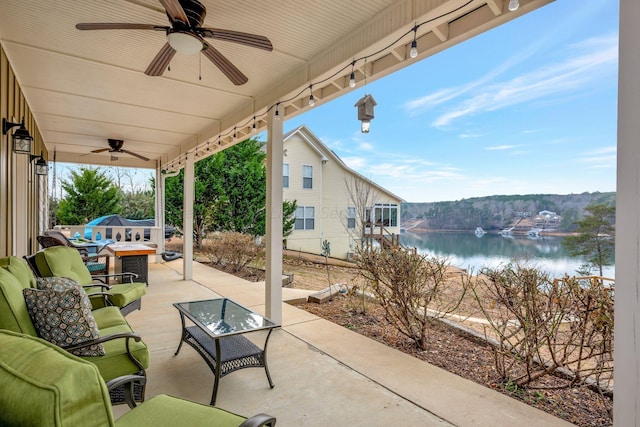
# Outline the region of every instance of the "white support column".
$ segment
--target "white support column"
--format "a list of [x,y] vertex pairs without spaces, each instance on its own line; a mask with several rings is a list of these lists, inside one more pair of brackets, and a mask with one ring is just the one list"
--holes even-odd
[[24,212],[29,212],[28,206],[29,182],[33,178],[30,174],[32,169],[30,164],[28,155],[18,154],[14,154],[14,183],[14,195],[13,206],[14,210],[13,223],[14,232],[13,249],[13,255],[20,257],[28,254],[28,219]]
[[640,426],[640,244],[640,146],[637,139],[640,134],[640,78],[640,46],[638,42],[640,38],[640,2],[636,0],[620,0],[619,54],[618,111],[617,178],[616,227],[616,248],[615,252],[616,270],[615,303],[615,360],[614,381],[615,385],[614,408],[614,425],[618,427]]
[[267,128],[267,161],[266,206],[266,285],[265,294],[266,316],[277,323],[282,323],[282,275],[283,241],[283,213],[282,209],[283,199],[282,183],[283,161],[283,120],[276,120],[275,109],[269,112]]
[[193,209],[194,201],[194,157],[193,153],[187,153],[186,158],[186,163],[184,173],[183,217],[183,280],[192,280],[193,254],[193,225],[194,213]]
[[162,237],[158,243],[157,252],[155,258],[155,263],[161,263],[162,261],[161,255],[165,250],[164,232],[165,216],[165,180],[162,171],[162,166],[159,160],[156,165],[155,174],[155,226],[162,228]]

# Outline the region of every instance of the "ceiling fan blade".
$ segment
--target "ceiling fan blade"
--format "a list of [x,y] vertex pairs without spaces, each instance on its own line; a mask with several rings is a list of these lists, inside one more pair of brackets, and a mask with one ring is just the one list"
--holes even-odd
[[133,152],[126,150],[123,149],[119,151],[125,153],[126,153],[130,155],[134,156],[140,159],[145,161],[149,161],[149,159],[143,156]]
[[202,52],[211,62],[215,65],[236,85],[240,85],[245,84],[249,79],[238,69],[224,56],[217,50],[210,45],[204,42],[204,48]]
[[197,31],[204,37],[237,43],[269,51],[273,51],[273,47],[270,41],[267,37],[259,35],[241,32],[214,28],[201,28]]
[[154,58],[145,71],[145,74],[151,76],[159,76],[163,74],[176,52],[168,43],[165,44]]
[[104,149],[99,149],[93,150],[89,153],[98,153],[110,150],[110,148],[102,148]]
[[163,6],[167,12],[170,17],[175,21],[176,20],[188,25],[189,23],[186,13],[181,5],[178,0],[160,0],[160,2]]
[[75,27],[79,30],[104,30],[127,29],[150,30],[162,31],[166,31],[171,27],[164,26],[160,26],[149,24],[123,23],[78,23]]

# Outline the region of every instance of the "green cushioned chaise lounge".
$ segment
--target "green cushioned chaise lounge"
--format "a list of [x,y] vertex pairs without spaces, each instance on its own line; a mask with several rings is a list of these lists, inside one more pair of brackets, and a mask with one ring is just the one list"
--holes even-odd
[[[118,308],[112,306],[95,309],[90,312],[98,331],[98,337],[80,344],[67,347],[70,352],[76,348],[86,348],[92,345],[102,344],[104,355],[96,356],[84,355],[80,357],[93,363],[98,369],[104,381],[109,382],[120,376],[135,374],[144,377],[149,364],[149,351],[144,342],[135,334]],[[36,280],[25,260],[13,256],[0,259],[0,328],[36,337],[38,334],[28,310],[24,294],[25,289],[33,288]],[[140,401],[144,400],[144,382],[110,387],[113,403],[132,403],[127,392],[131,386],[135,389],[134,399]]]
[[74,426],[90,427],[117,426],[154,427],[171,426],[254,427],[275,425],[276,419],[263,413],[249,419],[221,409],[166,395],[159,395],[132,409],[118,419],[114,419],[108,391],[98,369],[95,365],[39,338],[0,329],[0,426]]

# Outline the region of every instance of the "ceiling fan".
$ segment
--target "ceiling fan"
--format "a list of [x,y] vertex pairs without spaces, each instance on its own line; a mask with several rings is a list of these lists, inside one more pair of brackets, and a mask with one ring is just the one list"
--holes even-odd
[[75,26],[79,30],[98,30],[131,29],[163,31],[167,36],[167,41],[146,69],[145,74],[152,76],[159,76],[163,74],[176,52],[191,54],[200,52],[222,71],[235,85],[242,85],[248,81],[247,77],[216,49],[203,39],[206,38],[238,43],[244,45],[269,51],[273,50],[270,40],[264,36],[222,29],[201,27],[206,14],[206,8],[197,0],[159,0],[165,10],[171,25],[167,26],[162,26],[150,24],[124,23],[80,23]]
[[[145,161],[149,161],[149,159],[139,154],[126,150],[122,149],[124,142],[123,140],[113,139],[108,139],[108,143],[110,148],[104,148],[91,151],[91,153],[99,153],[107,151],[111,153],[125,153],[133,156]],[[111,156],[111,160],[116,160],[119,158],[113,154]]]

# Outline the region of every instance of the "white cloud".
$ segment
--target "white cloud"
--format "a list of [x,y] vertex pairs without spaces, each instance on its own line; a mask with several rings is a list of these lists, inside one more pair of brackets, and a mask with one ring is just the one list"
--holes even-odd
[[459,138],[463,139],[474,138],[479,138],[483,136],[484,135],[479,134],[467,133],[461,133],[463,134],[459,134]]
[[585,153],[586,156],[595,156],[604,154],[617,153],[617,147],[615,146],[606,146],[608,147],[603,147],[589,151],[589,152]]
[[500,145],[496,146],[492,146],[486,147],[483,149],[488,150],[509,150],[518,147],[518,145]]
[[[435,127],[443,127],[464,116],[497,110],[510,106],[568,92],[572,92],[592,85],[606,73],[612,72],[612,67],[617,64],[618,49],[617,38],[612,36],[592,38],[581,43],[570,46],[565,61],[553,64],[542,64],[532,71],[507,81],[491,83],[499,72],[494,70],[486,76],[463,87],[446,88],[405,104],[405,108],[413,107],[412,114],[425,110],[425,103],[432,102],[437,104],[457,100],[449,110],[435,119],[432,124]],[[462,97],[473,88],[473,92],[465,98]]]
[[350,168],[357,171],[362,174],[365,174],[362,172],[364,169],[368,164],[367,159],[366,159],[362,157],[346,157],[342,158],[341,156],[342,161]]

